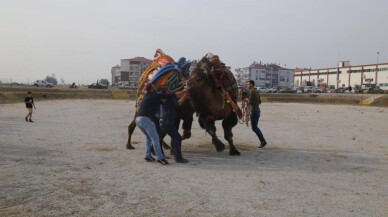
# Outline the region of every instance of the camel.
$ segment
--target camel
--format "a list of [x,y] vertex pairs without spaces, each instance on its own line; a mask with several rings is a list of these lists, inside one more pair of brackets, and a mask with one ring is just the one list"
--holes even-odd
[[[144,88],[149,82],[154,83],[156,87],[162,89],[166,87],[173,91],[184,88],[181,82],[188,76],[188,71],[190,67],[190,63],[186,62],[186,58],[180,58],[179,62],[175,62],[171,57],[167,55],[161,50],[157,49],[152,63],[145,71],[140,78],[140,79],[137,91],[137,96],[136,111],[138,106],[143,98],[144,94]],[[178,112],[176,120],[178,120],[176,124],[178,129],[179,129],[180,120],[183,120],[183,130],[184,128],[182,139],[187,139],[191,137],[191,127],[193,119],[193,115],[194,111],[189,100],[185,100],[179,107],[177,112]],[[127,149],[135,149],[131,142],[132,135],[136,127],[135,119],[136,113],[133,119],[128,127],[128,138],[126,146]],[[163,146],[168,149],[170,148],[165,142],[161,142]],[[173,153],[173,146],[169,152]]]
[[225,145],[217,138],[216,132],[215,121],[222,120],[222,126],[224,130],[224,138],[229,142],[229,154],[233,156],[237,156],[241,154],[236,148],[233,141],[233,136],[232,129],[238,122],[238,118],[242,117],[241,111],[237,105],[237,100],[238,92],[237,83],[231,71],[225,67],[225,64],[221,62],[218,56],[209,53],[200,60],[188,79],[187,79],[185,88],[190,97],[196,113],[199,117],[198,119],[200,126],[210,134],[212,138],[212,142],[215,146],[216,149],[219,153],[225,149]]

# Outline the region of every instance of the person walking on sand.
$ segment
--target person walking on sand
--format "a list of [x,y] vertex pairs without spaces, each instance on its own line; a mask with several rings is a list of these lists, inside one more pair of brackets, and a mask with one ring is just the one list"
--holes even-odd
[[26,96],[24,101],[26,107],[28,111],[27,117],[26,115],[25,120],[27,122],[33,122],[32,119],[33,108],[36,109],[32,95],[33,94],[29,91],[27,94],[27,98]]
[[260,116],[261,112],[259,106],[261,103],[260,95],[255,88],[255,83],[253,80],[249,80],[247,84],[249,91],[249,102],[251,109],[251,114],[250,118],[251,124],[251,128],[255,133],[258,137],[260,141],[260,144],[259,148],[264,148],[267,144],[267,143],[261,131],[258,127],[258,123]]
[[146,137],[146,150],[145,159],[148,163],[155,160],[151,155],[151,143],[152,143],[158,162],[164,165],[169,164],[163,155],[159,141],[159,137],[155,123],[153,119],[157,117],[155,116],[160,108],[160,104],[163,99],[168,99],[174,97],[176,97],[175,93],[157,93],[154,85],[151,83],[146,85],[146,93],[144,97],[139,106],[139,111],[137,112],[135,121],[137,125]]

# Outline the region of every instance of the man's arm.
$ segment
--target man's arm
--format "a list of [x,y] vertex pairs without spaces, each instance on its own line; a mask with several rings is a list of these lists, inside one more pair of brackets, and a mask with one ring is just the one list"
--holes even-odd
[[250,104],[254,103],[257,96],[256,97],[256,93],[253,89],[249,91],[249,104]]
[[173,92],[168,88],[166,90],[159,93],[158,92],[158,96],[161,98],[159,99],[171,99],[172,97],[176,97],[176,94]]

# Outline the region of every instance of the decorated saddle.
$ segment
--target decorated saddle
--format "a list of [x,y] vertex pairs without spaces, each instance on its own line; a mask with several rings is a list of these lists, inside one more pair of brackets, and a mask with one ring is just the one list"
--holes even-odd
[[211,80],[213,80],[214,85],[218,88],[222,88],[224,92],[224,96],[226,103],[230,104],[230,105],[240,119],[242,118],[242,112],[240,108],[239,108],[237,104],[238,94],[238,89],[237,82],[233,74],[225,65],[219,58],[217,55],[213,55],[212,53],[208,53],[205,57],[212,63],[213,67],[211,75],[212,76]]
[[162,87],[168,87],[169,89],[174,90],[178,87],[180,83],[184,78],[183,74],[189,69],[190,63],[186,61],[184,57],[180,58],[178,62],[176,62],[169,56],[164,53],[161,49],[157,49],[152,63],[144,72],[141,77],[139,82],[139,86],[137,92],[138,101],[142,100],[145,91],[144,90],[145,86],[149,83],[153,83],[157,88]]

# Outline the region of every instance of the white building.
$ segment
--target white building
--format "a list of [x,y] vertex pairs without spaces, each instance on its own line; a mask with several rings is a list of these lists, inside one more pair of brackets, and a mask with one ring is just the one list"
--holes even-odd
[[292,87],[293,83],[293,77],[294,73],[292,69],[287,69],[275,64],[265,64],[254,62],[250,66],[243,68],[239,68],[235,69],[236,73],[235,74],[238,85],[240,86],[244,85],[247,81],[252,80],[254,81],[257,87]]
[[373,64],[352,66],[349,63],[349,61],[340,61],[338,66],[333,68],[311,69],[304,69],[296,68],[294,71],[294,85],[295,87],[311,85],[323,89],[335,89],[341,87],[353,87],[366,88],[370,87],[379,86],[381,89],[388,90],[388,63]]
[[118,65],[111,67],[111,82],[112,86],[113,86],[117,85],[120,81],[121,77],[120,68],[120,66]]
[[139,79],[142,74],[147,68],[149,66],[152,64],[152,60],[144,58],[145,57],[134,57],[136,58],[128,59],[121,59],[121,66],[117,65],[113,67],[112,67],[111,71],[112,79],[112,85],[117,85],[120,83],[125,83],[129,84],[137,85],[139,81]]

